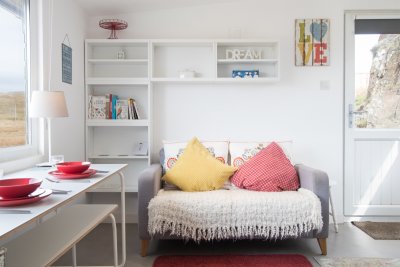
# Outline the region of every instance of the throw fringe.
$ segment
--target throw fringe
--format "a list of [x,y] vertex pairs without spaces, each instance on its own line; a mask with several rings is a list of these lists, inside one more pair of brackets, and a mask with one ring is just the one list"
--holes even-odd
[[160,191],[158,195],[149,202],[149,219],[148,230],[151,235],[162,234],[168,234],[175,235],[187,240],[191,239],[197,241],[208,240],[255,238],[275,239],[291,237],[295,238],[314,230],[322,230],[321,204],[317,196],[311,191],[303,189],[297,191],[277,192],[259,192],[244,190],[220,190],[204,192]]

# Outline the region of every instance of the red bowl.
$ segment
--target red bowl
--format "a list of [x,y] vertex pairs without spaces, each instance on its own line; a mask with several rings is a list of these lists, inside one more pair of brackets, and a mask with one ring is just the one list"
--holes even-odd
[[74,174],[81,173],[85,171],[90,168],[91,163],[89,162],[64,162],[60,163],[57,163],[56,166],[58,170],[58,171],[69,174]]
[[4,198],[18,198],[26,196],[30,194],[36,190],[41,184],[42,183],[42,179],[32,178],[12,178],[10,179],[4,179],[0,180],[0,196]]

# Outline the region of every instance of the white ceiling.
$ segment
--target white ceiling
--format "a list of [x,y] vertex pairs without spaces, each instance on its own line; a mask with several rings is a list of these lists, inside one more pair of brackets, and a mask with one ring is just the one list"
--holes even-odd
[[93,16],[99,16],[119,14],[130,13],[138,11],[142,11],[162,9],[185,7],[204,5],[226,2],[234,2],[240,0],[75,0],[85,11],[88,15]]

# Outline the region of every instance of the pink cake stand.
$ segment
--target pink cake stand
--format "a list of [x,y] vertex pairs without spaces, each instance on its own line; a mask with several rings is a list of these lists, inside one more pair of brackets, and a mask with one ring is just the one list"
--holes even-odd
[[127,28],[128,27],[128,23],[126,21],[117,19],[104,19],[99,21],[99,25],[101,28],[111,30],[111,33],[109,38],[107,39],[118,39],[116,32],[118,30],[123,30]]

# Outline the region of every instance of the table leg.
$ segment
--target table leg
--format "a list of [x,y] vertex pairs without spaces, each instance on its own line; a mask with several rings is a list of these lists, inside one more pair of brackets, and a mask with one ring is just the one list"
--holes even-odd
[[121,190],[121,223],[122,243],[122,263],[118,266],[124,266],[126,262],[126,224],[125,219],[126,221],[125,206],[125,180],[123,172],[119,171],[118,174],[120,176]]
[[76,249],[76,244],[74,244],[72,248],[72,266],[75,267],[77,266],[77,262]]

